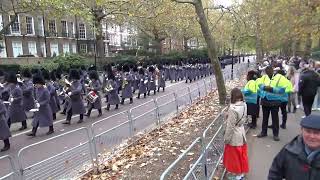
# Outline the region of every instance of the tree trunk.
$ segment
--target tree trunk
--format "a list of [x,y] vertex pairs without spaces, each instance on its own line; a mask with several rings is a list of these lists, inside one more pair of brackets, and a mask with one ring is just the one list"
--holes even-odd
[[102,19],[103,14],[104,14],[102,9],[95,9],[94,12],[95,12],[94,16],[95,33],[95,38],[96,40],[95,49],[96,47],[95,52],[97,57],[104,57],[105,52],[104,39],[102,32],[102,23],[103,17]]
[[213,66],[216,79],[217,88],[218,88],[219,99],[219,103],[221,104],[225,104],[226,100],[226,94],[227,96],[225,84],[222,72],[220,63],[217,57],[216,50],[216,45],[213,37],[210,31],[206,17],[204,13],[202,2],[201,0],[196,0],[194,4],[197,15],[199,19],[199,23],[201,27],[202,33],[207,44],[208,51],[209,57]]
[[259,15],[257,15],[256,24],[256,48],[257,62],[258,62],[262,63],[263,57],[262,41],[261,36],[261,30],[260,19]]
[[188,38],[187,37],[183,37],[183,40],[184,50],[186,53],[189,49],[188,44]]
[[307,33],[306,41],[304,51],[304,56],[305,58],[309,58],[311,54],[312,43],[311,34],[312,33]]

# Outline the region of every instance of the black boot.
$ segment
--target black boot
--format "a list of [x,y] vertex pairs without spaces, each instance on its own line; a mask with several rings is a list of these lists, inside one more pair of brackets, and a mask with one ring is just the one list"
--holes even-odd
[[9,139],[5,139],[4,141],[3,139],[4,145],[5,146],[1,149],[1,153],[2,152],[6,151],[10,149],[10,144]]
[[53,125],[51,126],[49,126],[49,131],[45,134],[49,135],[54,133],[54,130]]
[[163,87],[163,93],[165,91],[165,87]]
[[138,93],[137,99],[140,99],[140,93]]
[[64,108],[62,112],[60,114],[66,115],[66,108]]
[[161,91],[160,90],[160,87],[158,87],[157,92]]
[[156,90],[154,90],[154,95],[156,95]]
[[88,111],[84,116],[90,117],[92,109],[89,109]]
[[28,136],[35,137],[36,136],[37,128],[38,127],[33,127],[31,132],[26,134]]
[[115,109],[116,110],[120,107],[118,106],[120,105],[116,104]]
[[80,114],[80,118],[78,122],[77,123],[79,124],[83,122],[83,114]]
[[110,104],[107,104],[107,106],[105,110],[109,111],[110,109]]
[[103,110],[99,109],[98,110],[99,113],[97,117],[101,117],[102,115],[102,111]]
[[130,98],[130,104],[134,103],[133,102],[133,98]]
[[149,97],[150,95],[150,89],[147,94]]
[[146,93],[144,93],[144,98],[146,98]]
[[22,123],[22,127],[18,129],[20,130],[18,131],[21,131],[27,129],[27,125],[26,120],[21,122]]
[[53,116],[53,120],[56,120],[56,113],[53,113],[52,116]]

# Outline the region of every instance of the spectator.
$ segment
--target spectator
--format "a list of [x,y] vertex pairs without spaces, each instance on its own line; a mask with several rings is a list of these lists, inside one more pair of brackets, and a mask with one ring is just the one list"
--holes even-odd
[[317,89],[320,85],[320,76],[314,71],[309,68],[309,65],[305,65],[304,68],[305,66],[304,70],[302,70],[299,83],[299,95],[303,96],[302,97],[302,101],[305,114],[307,116],[311,114],[312,107],[316,93],[317,93]]
[[226,131],[224,137],[225,146],[224,150],[224,154],[223,163],[228,173],[229,179],[242,179],[245,173],[248,173],[249,169],[247,151],[246,136],[244,126],[246,115],[247,108],[244,102],[244,97],[239,88],[234,88],[231,92],[231,103],[228,112],[226,120]]
[[320,115],[312,114],[304,118],[303,118],[300,124],[302,133],[296,137],[279,152],[274,159],[271,167],[269,171],[268,180],[280,180],[284,179],[289,180],[319,180],[320,178],[320,140]]
[[292,65],[291,68],[290,66],[287,73],[287,77],[291,82],[293,86],[293,92],[291,93],[289,93],[288,104],[288,113],[290,113],[292,109],[291,106],[293,106],[293,111],[291,112],[295,113],[297,108],[296,107],[296,99],[298,90],[299,78],[299,74]]

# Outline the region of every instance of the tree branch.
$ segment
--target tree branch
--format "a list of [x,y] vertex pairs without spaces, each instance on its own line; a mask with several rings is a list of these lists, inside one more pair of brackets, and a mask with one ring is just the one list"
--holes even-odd
[[190,4],[195,5],[195,2],[192,0],[171,0],[178,3],[186,3]]

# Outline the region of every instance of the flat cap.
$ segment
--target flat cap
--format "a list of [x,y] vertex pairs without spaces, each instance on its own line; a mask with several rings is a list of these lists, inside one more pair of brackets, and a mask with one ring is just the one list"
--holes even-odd
[[310,115],[305,117],[301,120],[300,125],[305,128],[316,129],[316,130],[320,130],[320,114],[312,114]]

